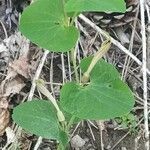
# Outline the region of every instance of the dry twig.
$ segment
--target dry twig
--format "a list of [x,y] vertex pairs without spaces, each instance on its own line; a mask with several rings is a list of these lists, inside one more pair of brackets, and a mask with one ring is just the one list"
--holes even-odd
[[143,59],[142,57],[143,61],[142,67],[143,73],[143,90],[144,106],[144,120],[145,132],[145,136],[146,140],[145,145],[146,150],[149,150],[149,134],[148,119],[148,106],[147,102],[148,104],[147,99],[147,74],[146,70],[147,64],[147,56],[146,47],[147,49],[146,45],[147,47],[146,42],[146,38],[145,23],[145,13],[144,15],[145,9],[144,10],[145,4],[145,0],[140,0],[140,6],[141,22],[141,29],[142,39],[142,43],[143,57],[142,55]]

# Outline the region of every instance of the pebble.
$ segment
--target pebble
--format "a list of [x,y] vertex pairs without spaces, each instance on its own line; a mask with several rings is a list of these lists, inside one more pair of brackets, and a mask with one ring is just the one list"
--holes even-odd
[[72,147],[76,148],[80,148],[84,146],[85,144],[86,143],[84,139],[82,139],[79,135],[75,135],[71,140],[71,143]]

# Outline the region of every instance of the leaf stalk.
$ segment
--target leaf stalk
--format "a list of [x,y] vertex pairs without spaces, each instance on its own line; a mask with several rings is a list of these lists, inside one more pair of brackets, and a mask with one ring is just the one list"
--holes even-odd
[[47,89],[44,85],[44,81],[40,79],[41,80],[38,80],[36,81],[37,87],[41,93],[47,97],[52,103],[56,109],[57,111],[57,116],[59,121],[61,122],[65,122],[65,118],[64,115],[60,109],[55,99]]
[[82,83],[87,83],[88,82],[90,78],[90,74],[92,70],[96,64],[99,60],[99,59],[103,57],[103,56],[109,49],[111,45],[111,43],[110,39],[106,39],[108,40],[105,40],[102,44],[100,48],[96,53],[92,60],[90,65],[89,66],[87,70],[83,75],[82,80],[81,78]]

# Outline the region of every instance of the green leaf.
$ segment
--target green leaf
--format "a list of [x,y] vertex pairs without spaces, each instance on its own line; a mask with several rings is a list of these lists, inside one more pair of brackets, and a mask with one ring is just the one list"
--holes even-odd
[[67,12],[80,12],[91,11],[95,11],[112,12],[125,12],[126,8],[126,6],[124,0],[70,0],[66,3],[65,8]]
[[[109,64],[103,60],[100,60],[95,66],[92,71],[91,73],[90,82],[87,86],[74,83],[73,82],[65,84],[61,89],[60,102],[61,105],[65,111],[72,114],[79,118],[84,119],[108,119],[116,117],[121,116],[129,112],[132,108],[134,104],[134,98],[128,86],[120,80],[119,75],[119,74],[115,68],[110,64]],[[82,60],[80,65],[83,72],[85,72],[90,63],[92,58],[90,57]]]
[[13,119],[16,123],[29,132],[36,135],[41,136],[45,138],[52,139],[59,139],[59,125],[56,114],[53,107],[51,103],[43,100],[33,100],[33,101],[22,103],[24,104],[21,104],[15,108],[14,107],[13,114]]
[[67,25],[68,23],[65,17],[64,17],[62,1],[60,0],[38,0],[32,4],[25,9],[21,17],[19,30],[29,39],[34,43],[43,48],[56,52],[63,52],[68,51],[72,48],[73,48],[77,40],[79,34],[76,28],[72,26]]

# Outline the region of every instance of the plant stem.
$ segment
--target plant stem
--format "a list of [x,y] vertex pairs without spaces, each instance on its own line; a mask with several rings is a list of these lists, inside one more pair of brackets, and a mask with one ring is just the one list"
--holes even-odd
[[87,70],[83,75],[82,80],[81,78],[82,83],[87,83],[89,81],[90,75],[91,72],[94,67],[99,60],[101,57],[102,59],[102,57],[109,49],[111,45],[111,42],[109,38],[108,40],[104,41],[101,46],[100,48],[95,55],[92,60],[90,65],[89,66]]
[[71,19],[70,26],[72,26],[75,20],[76,16],[78,13],[79,12],[75,12],[73,15],[73,17],[71,17],[72,21]]
[[71,59],[72,61],[75,74],[75,79],[77,83],[79,83],[79,79],[77,67],[76,62],[76,49],[75,48],[71,50]]
[[66,132],[68,132],[70,128],[73,123],[73,121],[74,121],[76,117],[73,115],[70,120],[66,128]]
[[66,12],[64,7],[65,5],[65,0],[61,0],[61,3],[63,11],[65,21],[65,25],[68,26],[68,17],[67,12]]
[[51,94],[46,88],[44,85],[44,81],[42,80],[38,80],[36,81],[37,87],[41,93],[45,95],[52,103],[56,109],[57,111],[57,115],[58,119],[61,123],[65,125],[65,119],[64,115],[60,109],[55,99]]
[[60,143],[58,146],[57,150],[65,150],[64,146]]

